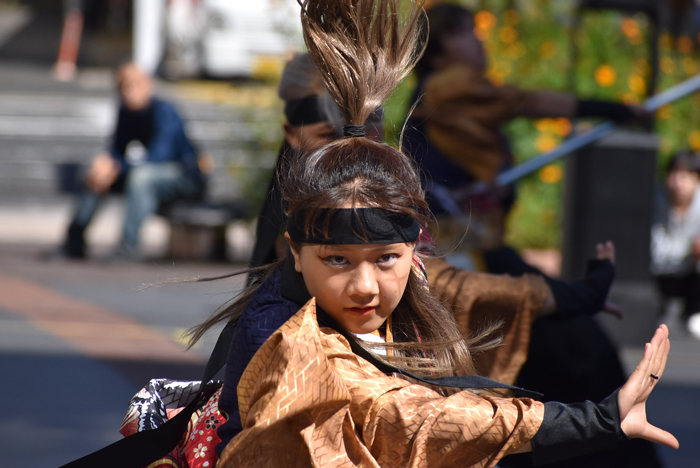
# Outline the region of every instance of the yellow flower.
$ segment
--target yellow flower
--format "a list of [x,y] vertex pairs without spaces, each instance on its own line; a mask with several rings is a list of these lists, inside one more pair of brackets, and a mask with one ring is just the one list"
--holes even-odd
[[643,95],[646,91],[646,83],[644,79],[640,76],[636,74],[631,74],[628,79],[628,86],[632,92],[639,95]]
[[538,137],[535,143],[536,148],[538,151],[543,153],[548,152],[555,148],[559,142],[549,133],[544,133]]
[[556,127],[556,121],[551,118],[543,118],[535,121],[535,127],[538,131],[543,132],[553,132]]
[[700,131],[695,131],[691,132],[688,137],[688,141],[691,148],[696,151],[700,150]]
[[483,10],[476,13],[474,17],[475,27],[479,30],[485,31],[493,28],[496,24],[497,20],[494,14],[488,11]]
[[663,57],[660,62],[660,67],[662,71],[666,74],[673,74],[675,70],[675,63],[673,59],[669,57]]
[[643,37],[639,26],[637,22],[632,18],[627,18],[622,21],[621,26],[622,31],[628,39],[630,43],[635,44],[639,44],[643,41]]
[[558,182],[562,180],[563,176],[563,170],[559,165],[551,164],[543,167],[539,172],[539,179],[544,183],[549,184],[553,184]]
[[500,29],[499,36],[500,39],[503,43],[510,44],[514,42],[518,39],[518,32],[511,26],[506,26]]
[[540,57],[543,59],[548,59],[554,57],[557,51],[557,47],[555,41],[545,41],[540,47]]
[[667,104],[663,106],[657,111],[657,115],[659,119],[661,119],[666,120],[670,118],[672,114],[672,110],[671,106]]
[[685,53],[690,53],[693,51],[694,45],[692,39],[686,36],[682,36],[677,39],[677,47],[680,52]]
[[696,62],[693,58],[689,57],[684,57],[682,60],[682,67],[685,73],[689,75],[695,75],[697,72],[697,66]]
[[606,64],[602,64],[595,72],[595,80],[598,85],[602,87],[610,87],[615,83],[617,78],[615,69],[611,66]]
[[556,134],[562,137],[568,136],[572,129],[572,126],[570,120],[566,118],[557,118],[555,121],[555,128],[553,129]]

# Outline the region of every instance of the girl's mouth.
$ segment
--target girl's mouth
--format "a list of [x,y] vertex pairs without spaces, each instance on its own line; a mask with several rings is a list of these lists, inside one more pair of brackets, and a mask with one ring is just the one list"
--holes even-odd
[[363,308],[346,308],[345,310],[354,315],[363,316],[369,315],[369,314],[373,313],[376,309],[376,307],[367,307]]

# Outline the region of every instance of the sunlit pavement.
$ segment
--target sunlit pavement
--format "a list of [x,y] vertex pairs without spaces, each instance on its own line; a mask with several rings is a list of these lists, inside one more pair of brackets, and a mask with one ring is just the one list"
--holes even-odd
[[[0,393],[0,451],[3,455],[2,467],[50,467],[60,465],[120,438],[117,431],[129,400],[150,378],[163,377],[187,380],[198,380],[217,334],[213,333],[194,349],[187,351],[182,334],[190,327],[200,322],[240,290],[243,278],[196,284],[176,284],[182,280],[219,275],[236,271],[236,265],[185,265],[153,261],[140,264],[107,265],[96,262],[47,262],[40,259],[42,249],[2,245],[0,249],[0,373],[3,377]],[[176,283],[139,291],[146,285],[174,281]]]

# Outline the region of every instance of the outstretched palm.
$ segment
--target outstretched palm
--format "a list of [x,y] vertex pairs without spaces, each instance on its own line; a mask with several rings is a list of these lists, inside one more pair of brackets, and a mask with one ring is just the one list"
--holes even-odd
[[676,438],[670,433],[652,425],[647,421],[646,410],[646,401],[664,370],[670,348],[670,342],[668,338],[668,328],[662,324],[656,331],[650,343],[646,344],[643,358],[620,391],[618,398],[622,429],[629,438],[641,438],[677,449],[679,444]]

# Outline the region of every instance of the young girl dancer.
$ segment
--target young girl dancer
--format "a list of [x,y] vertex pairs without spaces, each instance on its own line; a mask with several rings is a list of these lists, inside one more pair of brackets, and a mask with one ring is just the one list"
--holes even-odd
[[432,296],[416,271],[413,256],[421,225],[426,226],[429,214],[417,172],[401,151],[365,138],[362,126],[371,112],[379,106],[420,55],[422,37],[416,25],[423,10],[414,4],[402,29],[396,0],[301,0],[305,39],[328,87],[346,118],[345,137],[293,163],[282,190],[289,219],[287,237],[291,256],[273,267],[264,281],[196,330],[195,338],[219,321],[237,320],[218,409],[229,419],[220,429],[219,466],[380,466],[385,467],[492,466],[509,453],[532,451],[535,462],[541,464],[613,447],[622,439],[638,437],[675,447],[679,444],[672,435],[647,423],[644,403],[664,369],[669,348],[668,330],[662,325],[646,347],[644,357],[626,384],[600,404],[565,405],[436,386],[417,380],[449,377],[439,382],[455,386],[453,376],[474,374],[469,344],[462,339],[451,314]]

